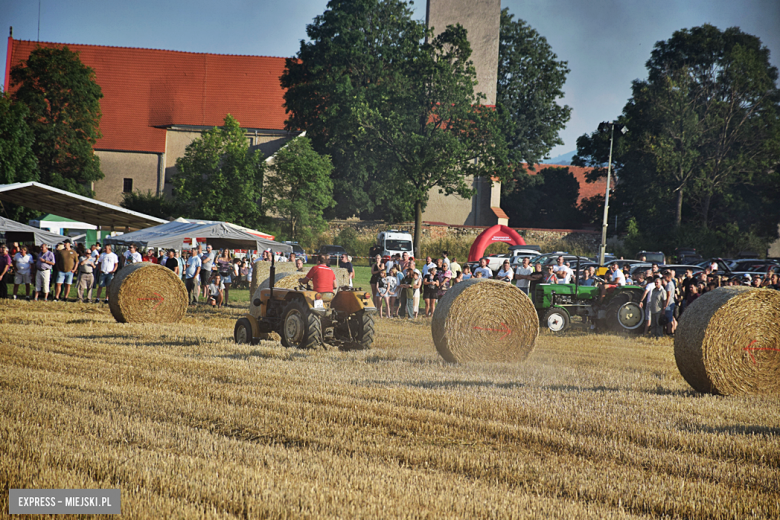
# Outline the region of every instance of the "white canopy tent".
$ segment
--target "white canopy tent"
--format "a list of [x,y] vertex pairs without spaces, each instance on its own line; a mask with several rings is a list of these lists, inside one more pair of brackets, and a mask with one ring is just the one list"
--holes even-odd
[[276,252],[292,252],[292,247],[260,236],[261,232],[250,232],[233,224],[226,222],[195,220],[190,221],[186,219],[181,218],[167,223],[118,236],[108,237],[103,241],[107,244],[126,246],[133,244],[145,248],[181,249],[184,241],[190,239],[197,239],[211,245],[215,248],[244,249],[257,250],[270,249]]

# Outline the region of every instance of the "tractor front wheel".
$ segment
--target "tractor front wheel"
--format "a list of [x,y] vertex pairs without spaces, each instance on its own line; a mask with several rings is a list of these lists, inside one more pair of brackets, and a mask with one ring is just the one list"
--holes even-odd
[[253,336],[252,329],[250,321],[246,318],[241,318],[237,320],[234,329],[234,339],[236,343],[241,344],[254,344],[255,342]]
[[543,319],[543,322],[550,332],[557,334],[563,333],[570,326],[570,318],[567,312],[560,308],[553,307],[548,310]]
[[315,313],[311,312],[305,304],[301,302],[291,302],[284,310],[284,315],[281,334],[281,340],[283,345],[287,347],[304,348],[316,348],[322,344],[322,326],[319,318]]

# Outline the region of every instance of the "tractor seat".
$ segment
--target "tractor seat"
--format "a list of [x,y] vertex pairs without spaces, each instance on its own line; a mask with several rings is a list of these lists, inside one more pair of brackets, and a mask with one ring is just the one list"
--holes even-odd
[[322,301],[325,302],[330,302],[334,299],[335,293],[331,292],[323,292],[322,295]]

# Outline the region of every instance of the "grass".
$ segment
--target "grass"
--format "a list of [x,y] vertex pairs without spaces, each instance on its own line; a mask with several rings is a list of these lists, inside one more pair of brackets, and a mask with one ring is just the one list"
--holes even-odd
[[[428,322],[380,321],[374,349],[358,352],[289,350],[269,341],[256,346],[233,344],[232,327],[244,310],[240,305],[218,311],[200,306],[177,325],[116,324],[105,306],[0,300],[0,478],[3,488],[121,488],[123,516],[133,518],[195,517],[548,518],[777,518],[780,514],[780,416],[777,398],[727,398],[695,394],[678,374],[670,342],[601,335],[540,336],[536,349],[524,364],[445,364],[435,352]],[[0,511],[8,511],[8,492],[0,493]]]

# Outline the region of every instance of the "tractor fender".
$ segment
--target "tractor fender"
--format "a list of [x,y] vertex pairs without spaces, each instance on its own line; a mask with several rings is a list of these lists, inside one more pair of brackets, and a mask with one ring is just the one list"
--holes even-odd
[[253,338],[257,338],[260,337],[260,330],[258,322],[256,318],[251,314],[246,314],[245,317],[251,324],[252,334]]

